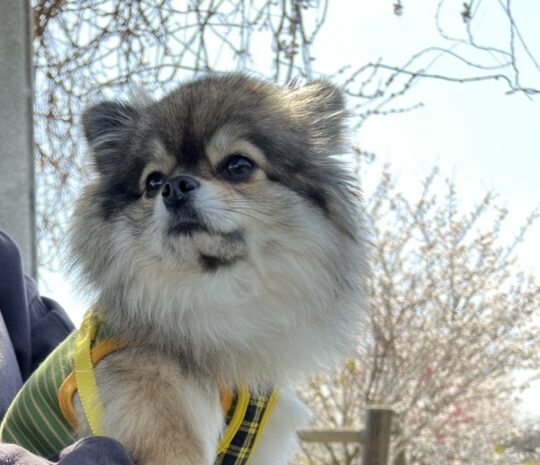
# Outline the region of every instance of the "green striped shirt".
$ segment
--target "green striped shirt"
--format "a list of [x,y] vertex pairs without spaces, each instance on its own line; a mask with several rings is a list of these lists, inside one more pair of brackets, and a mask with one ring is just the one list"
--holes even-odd
[[77,436],[73,428],[67,421],[61,411],[58,399],[59,390],[63,382],[73,370],[73,360],[72,355],[77,333],[73,333],[52,352],[49,356],[37,369],[27,381],[12,403],[5,416],[0,427],[0,441],[5,442],[15,443],[34,453],[45,457],[49,457],[75,441]]

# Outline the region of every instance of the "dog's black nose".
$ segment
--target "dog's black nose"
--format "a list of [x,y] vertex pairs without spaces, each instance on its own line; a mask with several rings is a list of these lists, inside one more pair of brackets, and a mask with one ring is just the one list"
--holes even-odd
[[177,176],[168,180],[165,184],[162,190],[162,193],[164,204],[168,207],[174,208],[182,204],[188,199],[190,192],[200,187],[200,183],[193,177],[183,175],[181,176]]

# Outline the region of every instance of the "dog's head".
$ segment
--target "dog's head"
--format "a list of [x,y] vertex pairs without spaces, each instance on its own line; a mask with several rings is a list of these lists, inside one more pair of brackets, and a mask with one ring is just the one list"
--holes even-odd
[[[360,276],[364,272],[363,239],[350,175],[336,156],[347,151],[346,116],[342,94],[326,81],[283,88],[237,74],[204,78],[181,86],[158,102],[135,103],[106,101],[88,109],[82,116],[84,132],[93,157],[96,175],[83,192],[75,211],[71,237],[73,257],[94,291],[112,329],[129,337],[142,339],[177,353],[192,364],[220,371],[210,359],[235,358],[240,366],[222,368],[245,375],[258,370],[272,371],[262,358],[282,373],[330,359],[349,341],[362,306]],[[244,359],[241,353],[253,355]]]

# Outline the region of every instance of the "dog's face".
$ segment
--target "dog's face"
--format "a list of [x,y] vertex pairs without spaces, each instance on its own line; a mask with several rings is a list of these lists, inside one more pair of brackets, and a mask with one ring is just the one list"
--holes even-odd
[[[325,350],[330,353],[346,339],[342,333],[360,310],[358,274],[362,272],[362,239],[358,231],[357,212],[348,174],[336,157],[346,150],[344,102],[338,89],[320,81],[303,87],[282,88],[237,74],[206,78],[184,85],[158,102],[138,103],[104,102],[87,110],[82,117],[85,135],[93,156],[97,176],[84,190],[76,209],[72,232],[73,255],[87,281],[98,294],[99,301],[115,331],[148,340],[193,359],[193,364],[205,364],[219,352],[238,358],[233,352],[249,351],[255,354],[257,345],[263,346],[267,357],[295,358],[294,351],[315,344],[326,344]],[[276,356],[284,347],[293,354]]]

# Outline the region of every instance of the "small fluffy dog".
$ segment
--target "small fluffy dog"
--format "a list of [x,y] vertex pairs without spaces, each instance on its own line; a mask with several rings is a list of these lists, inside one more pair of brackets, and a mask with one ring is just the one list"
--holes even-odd
[[[74,262],[93,293],[107,333],[121,338],[123,346],[100,361],[95,370],[103,408],[103,430],[122,443],[140,465],[212,465],[216,460],[216,449],[227,417],[219,400],[223,388],[234,391],[246,384],[252,393],[278,387],[281,393],[249,462],[255,465],[284,465],[296,438],[295,431],[306,420],[306,409],[286,385],[303,375],[336,363],[353,345],[363,313],[364,239],[351,175],[337,157],[348,150],[344,96],[331,84],[320,81],[285,88],[236,74],[205,77],[183,85],[159,101],[132,103],[106,101],[88,109],[81,118],[96,170],[94,179],[85,187],[75,209],[71,240]],[[90,433],[78,406],[79,436]]]

